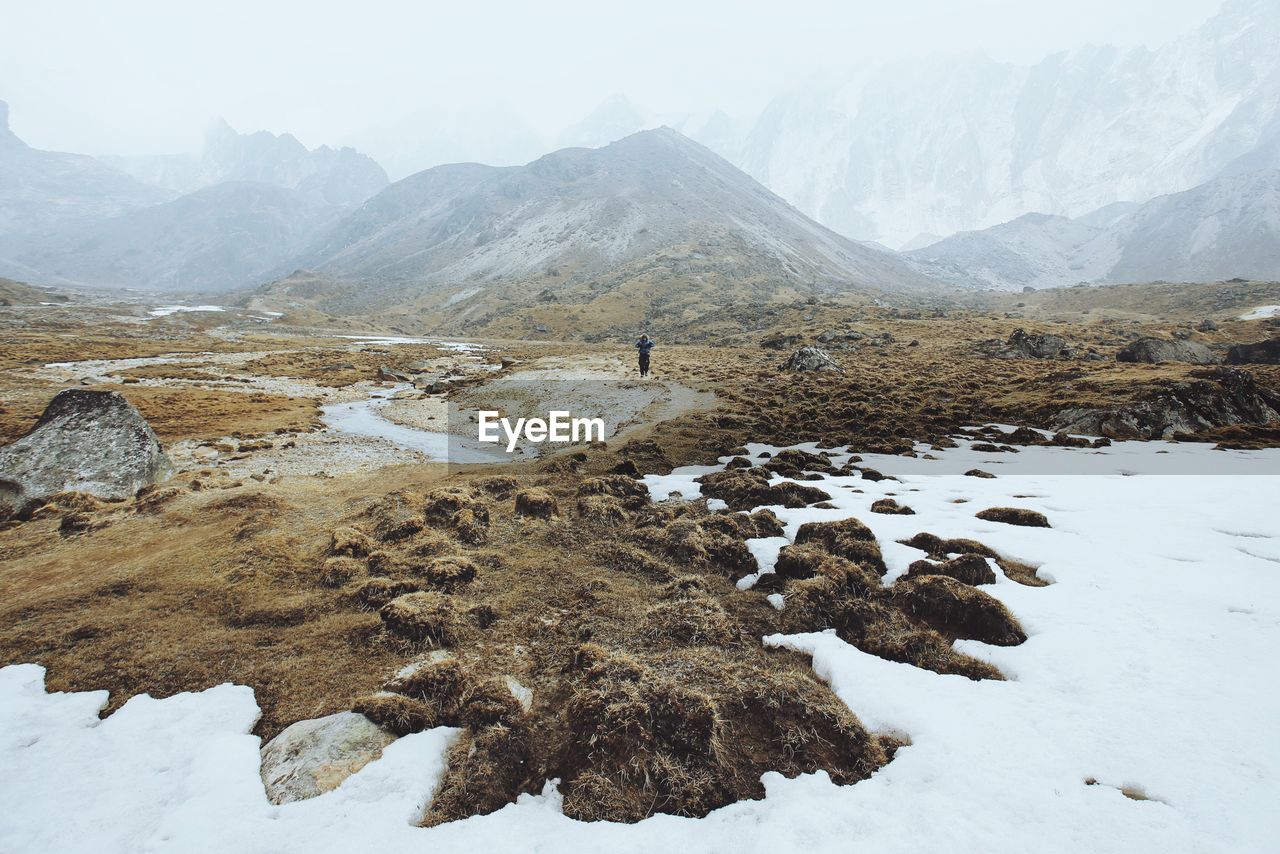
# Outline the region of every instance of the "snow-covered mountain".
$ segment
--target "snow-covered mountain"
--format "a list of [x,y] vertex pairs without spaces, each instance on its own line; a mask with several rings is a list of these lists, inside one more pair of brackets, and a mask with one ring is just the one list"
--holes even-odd
[[498,168],[465,163],[428,170],[393,184],[340,222],[299,259],[298,265],[336,278],[372,282],[419,290],[469,283],[512,282],[571,284],[616,275],[636,264],[646,265],[647,275],[662,267],[666,278],[677,276],[816,289],[867,286],[881,288],[928,288],[932,283],[892,254],[852,242],[815,223],[711,151],[668,128],[638,133],[599,149],[572,148],[551,153],[523,167]]
[[89,156],[46,151],[31,148],[10,130],[8,105],[0,100],[0,234],[37,232],[71,222],[108,216],[158,203],[172,197],[174,193],[143,184],[125,173]]
[[1227,0],[1219,14],[1194,31],[1158,49],[1087,47],[1049,57],[1031,67],[1002,64],[981,56],[902,62],[801,86],[774,99],[736,151],[724,139],[692,133],[810,216],[845,235],[901,247],[923,233],[941,235],[991,226],[1033,211],[1075,217],[1117,201],[1140,202],[1193,187],[1220,175],[1280,166],[1280,4],[1274,0]]
[[247,134],[238,133],[224,121],[219,121],[208,131],[200,157],[173,155],[104,158],[108,162],[144,182],[182,193],[191,192],[225,182],[251,182],[299,191],[319,202],[335,205],[357,205],[389,184],[387,174],[373,159],[351,148],[332,148],[324,146],[309,150],[291,134],[276,135],[266,131]]
[[988,229],[961,233],[905,255],[924,272],[946,283],[964,287],[1006,289],[1063,287],[1083,282],[1217,281],[1236,277],[1265,280],[1280,280],[1280,168],[1221,177],[1186,191],[1160,196],[1140,206],[1114,205],[1076,219],[1033,213]]

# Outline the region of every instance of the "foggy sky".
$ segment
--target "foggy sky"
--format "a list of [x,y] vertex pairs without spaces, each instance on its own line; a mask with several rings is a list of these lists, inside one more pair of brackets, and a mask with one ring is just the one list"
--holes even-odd
[[223,117],[239,130],[290,131],[310,146],[366,139],[378,129],[402,126],[407,117],[463,110],[517,115],[548,136],[577,121],[603,100],[620,92],[655,113],[721,110],[740,115],[754,114],[775,92],[815,72],[832,71],[892,58],[981,51],[998,60],[1029,63],[1058,50],[1094,43],[1159,45],[1196,26],[1215,12],[1221,0],[820,0],[649,0],[645,2],[411,2],[399,0],[180,3],[149,0],[0,0],[0,99],[10,101],[13,130],[35,147],[98,154],[192,152],[215,117]]

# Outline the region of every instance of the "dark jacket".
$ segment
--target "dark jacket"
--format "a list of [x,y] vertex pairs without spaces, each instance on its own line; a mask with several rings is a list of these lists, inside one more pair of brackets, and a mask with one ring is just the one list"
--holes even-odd
[[654,346],[654,341],[650,340],[638,340],[635,345],[641,354],[648,355]]

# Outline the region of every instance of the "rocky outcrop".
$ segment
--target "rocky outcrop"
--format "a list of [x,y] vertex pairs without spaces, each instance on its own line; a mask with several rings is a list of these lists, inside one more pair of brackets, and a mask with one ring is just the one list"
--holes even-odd
[[16,442],[0,449],[0,502],[19,508],[61,492],[77,491],[108,499],[127,499],[141,488],[167,478],[173,469],[154,432],[138,411],[120,393],[70,388],[58,394],[50,403],[32,430]]
[[1069,346],[1065,339],[1056,335],[1044,333],[1028,333],[1021,329],[1017,329],[1010,335],[1004,351],[1001,355],[1005,358],[1070,359],[1076,355],[1075,349]]
[[1262,424],[1280,420],[1280,393],[1259,385],[1249,373],[1231,368],[1214,368],[1194,372],[1190,381],[1164,382],[1143,399],[1117,407],[1093,409],[1074,408],[1061,411],[1053,422],[1055,428],[1068,433],[1106,436],[1112,438],[1164,438],[1238,424]]
[[795,334],[776,333],[761,340],[759,345],[761,348],[781,351],[794,347],[802,341],[804,337],[803,335]]
[[1226,359],[1226,364],[1280,364],[1280,336],[1267,340],[1250,344],[1241,344],[1230,347]]
[[1206,365],[1220,363],[1220,358],[1204,344],[1186,340],[1167,340],[1149,337],[1144,337],[1128,344],[1117,353],[1117,361],[1133,363],[1157,363],[1171,361]]
[[317,796],[333,789],[370,762],[380,757],[382,750],[396,738],[363,715],[353,712],[343,712],[320,718],[300,721],[290,726],[261,748],[261,774],[269,799],[277,805]]
[[822,348],[806,346],[795,351],[782,366],[785,371],[835,371],[839,372],[843,370]]

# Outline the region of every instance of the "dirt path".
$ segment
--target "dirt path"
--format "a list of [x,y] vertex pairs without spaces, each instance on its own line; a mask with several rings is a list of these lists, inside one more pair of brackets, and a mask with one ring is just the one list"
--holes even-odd
[[[636,431],[690,412],[711,408],[717,402],[714,393],[694,389],[658,375],[641,379],[633,368],[619,357],[603,354],[544,357],[485,383],[471,387],[452,397],[449,402],[464,414],[482,408],[502,410],[517,416],[548,413],[554,410],[567,411],[574,417],[601,418],[605,423],[605,437],[609,442],[624,439]],[[471,422],[455,415],[450,422],[450,431],[471,433],[475,428]]]

